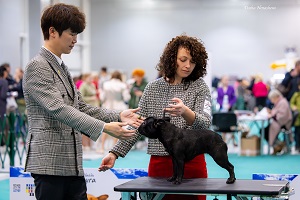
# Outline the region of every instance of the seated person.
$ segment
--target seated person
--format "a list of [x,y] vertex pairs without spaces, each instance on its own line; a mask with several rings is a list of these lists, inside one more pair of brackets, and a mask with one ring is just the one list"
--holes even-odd
[[268,97],[274,106],[271,110],[269,110],[268,118],[270,119],[268,127],[265,128],[265,139],[268,141],[269,145],[273,147],[274,151],[273,150],[273,155],[275,155],[282,150],[285,146],[285,142],[280,142],[278,139],[278,135],[283,127],[287,129],[291,128],[292,122],[292,116],[291,109],[290,109],[288,101],[282,95],[278,90],[273,90],[269,93]]

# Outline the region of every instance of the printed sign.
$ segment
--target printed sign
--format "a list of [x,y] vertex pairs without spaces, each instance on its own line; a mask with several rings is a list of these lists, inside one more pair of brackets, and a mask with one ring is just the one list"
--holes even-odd
[[[284,180],[289,181],[290,185],[290,189],[291,195],[289,198],[291,200],[299,200],[300,198],[300,175],[296,174],[252,174],[252,179],[255,180]],[[295,191],[292,191],[293,190]]]
[[[121,192],[116,192],[112,189],[116,186],[129,181],[136,178],[146,176],[148,176],[147,169],[137,169],[117,168],[111,169],[105,172],[98,172],[97,168],[84,168],[84,174],[86,181],[88,194],[96,197],[100,196],[104,196],[108,195],[108,199],[121,199]],[[34,180],[28,172],[24,172],[24,167],[10,167],[10,199],[35,200],[35,189]]]

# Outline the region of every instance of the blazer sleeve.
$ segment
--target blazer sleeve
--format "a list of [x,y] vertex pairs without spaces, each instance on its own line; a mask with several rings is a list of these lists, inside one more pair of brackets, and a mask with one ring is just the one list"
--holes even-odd
[[[98,120],[99,119],[103,119],[107,121],[114,120],[118,119],[117,113],[105,113],[105,110],[98,108],[88,106],[82,101],[80,95],[78,98],[79,109],[74,105],[70,103],[65,103],[61,93],[58,87],[63,87],[62,84],[56,82],[54,78],[55,74],[46,61],[32,61],[27,67],[23,85],[24,92],[27,96],[28,102],[32,110],[38,113],[37,110],[41,109],[53,118],[73,128],[78,131],[82,132],[89,136],[92,140],[96,141],[103,129],[105,124],[103,120]],[[97,119],[93,117],[93,115],[99,118]]]
[[107,123],[121,121],[120,116],[120,112],[118,111],[108,109],[101,107],[96,107],[89,105],[91,104],[86,104],[86,102],[84,101],[82,96],[80,92],[78,90],[78,100],[79,110],[84,113],[87,114],[92,117],[98,119]]
[[211,94],[209,89],[207,85],[204,81],[200,82],[198,88],[201,88],[198,92],[196,96],[196,98],[194,102],[195,106],[195,109],[193,110],[195,114],[195,120],[191,127],[193,129],[209,129],[209,128],[211,125]]

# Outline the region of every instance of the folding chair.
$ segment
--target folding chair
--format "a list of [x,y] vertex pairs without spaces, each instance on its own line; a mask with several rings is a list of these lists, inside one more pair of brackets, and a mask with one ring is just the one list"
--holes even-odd
[[[238,133],[239,133],[238,126],[238,122],[236,114],[233,112],[219,112],[217,113],[213,113],[212,120],[212,129],[216,132],[220,134],[223,133],[230,133],[234,134],[234,139],[236,134],[238,135],[238,144],[240,143],[240,139]],[[238,146],[240,146],[239,144]]]

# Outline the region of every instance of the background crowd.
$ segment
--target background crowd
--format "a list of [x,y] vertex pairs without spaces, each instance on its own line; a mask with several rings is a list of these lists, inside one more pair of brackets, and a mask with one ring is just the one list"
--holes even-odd
[[[300,117],[298,114],[300,110],[300,98],[299,93],[300,89],[300,61],[295,61],[295,67],[286,73],[283,80],[273,83],[269,80],[264,80],[263,75],[259,73],[252,75],[249,77],[237,77],[226,75],[214,78],[212,84],[212,92],[213,112],[223,112],[244,110],[248,110],[256,114],[263,110],[267,111],[268,126],[265,128],[266,138],[272,148],[273,146],[273,154],[275,155],[283,150],[286,146],[286,142],[278,139],[278,135],[282,129],[292,129],[294,133],[290,135],[290,142],[295,142],[295,147],[296,153],[299,153],[299,142],[300,144],[299,135]],[[224,140],[226,139],[223,133]]]
[[[111,109],[115,110],[120,111],[130,108],[137,108],[139,101],[148,82],[145,77],[145,72],[143,69],[139,68],[134,69],[131,73],[131,77],[126,77],[125,73],[120,72],[122,71],[116,70],[110,71],[107,66],[102,66],[99,71],[99,73],[88,73],[82,74],[73,78],[77,88],[81,93],[84,100],[90,104],[96,106],[100,106],[107,109]],[[117,141],[117,139],[112,137],[105,133],[103,133],[96,143],[92,142],[89,138],[83,135],[83,150],[86,152],[91,151],[95,151],[102,154],[106,151],[110,149]],[[142,138],[141,141],[142,141],[146,138]]]
[[[284,79],[276,83],[266,80],[261,73],[254,74],[247,77],[230,76],[230,74],[223,75],[222,77],[214,77],[211,84],[212,102],[212,112],[232,112],[242,110],[247,110],[256,113],[260,112],[264,108],[268,110],[269,114],[269,123],[271,126],[266,127],[266,138],[274,150],[273,154],[280,152],[286,144],[282,141],[278,141],[277,136],[282,128],[286,125],[293,128],[293,135],[291,139],[295,144],[296,153],[299,153],[300,143],[300,117],[298,113],[300,110],[300,61],[297,61],[294,68],[285,74]],[[138,107],[138,103],[148,82],[146,78],[145,71],[141,68],[137,68],[132,71],[130,77],[126,77],[126,73],[116,70],[110,71],[107,66],[102,66],[98,72],[85,73],[78,76],[72,77],[77,88],[81,93],[83,98],[86,102],[95,106],[103,107],[108,109],[121,110]],[[0,67],[0,111],[1,119],[9,113],[14,112],[22,114],[26,114],[25,104],[22,86],[23,72],[22,68],[16,68],[13,74],[11,71],[11,67],[9,63],[3,63]],[[83,148],[84,152],[95,151],[102,154],[113,146],[118,140],[104,133],[95,144],[87,137],[83,135]],[[290,109],[277,109],[279,101]],[[237,142],[232,137],[234,146],[237,146]],[[222,133],[223,138],[226,142],[226,134]],[[269,140],[270,136],[276,138]],[[141,141],[146,140],[143,137]]]

